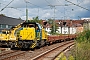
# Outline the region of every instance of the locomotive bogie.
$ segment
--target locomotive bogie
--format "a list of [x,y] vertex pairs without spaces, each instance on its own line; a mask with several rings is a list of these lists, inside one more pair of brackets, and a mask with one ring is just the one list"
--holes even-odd
[[18,48],[25,48],[23,49],[28,48],[35,42],[33,40],[18,40],[17,44]]

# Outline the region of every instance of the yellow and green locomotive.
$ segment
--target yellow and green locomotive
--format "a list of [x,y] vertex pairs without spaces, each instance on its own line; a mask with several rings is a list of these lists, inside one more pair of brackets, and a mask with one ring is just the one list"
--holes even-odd
[[23,49],[29,48],[34,49],[32,48],[44,46],[46,44],[47,36],[46,32],[45,31],[41,26],[40,24],[33,22],[23,22],[25,23],[21,24],[21,27],[15,31],[16,38],[18,41],[17,42],[17,46],[20,48],[25,48]]
[[22,23],[21,24],[17,24],[19,25],[13,27],[9,30],[2,30],[2,33],[0,35],[0,46],[6,45],[7,46],[11,48],[14,48],[15,47],[18,40],[16,40],[15,31],[20,28]]
[[0,35],[0,46],[5,45],[7,45],[9,38],[9,31],[7,30],[2,30],[2,33]]

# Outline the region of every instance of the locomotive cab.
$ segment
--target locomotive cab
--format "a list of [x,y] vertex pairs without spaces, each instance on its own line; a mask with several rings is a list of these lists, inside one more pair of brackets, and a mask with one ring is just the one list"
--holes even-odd
[[[18,31],[17,40],[18,40],[17,44],[19,48],[34,48],[38,46],[39,47],[45,44],[44,41],[46,38],[42,39],[43,37],[42,36],[46,37],[44,36],[47,36],[43,34],[45,33],[44,30],[41,28],[40,24],[32,22],[24,22],[21,27],[22,29]],[[40,43],[43,42],[43,44]],[[43,31],[42,32],[42,30],[43,30]],[[43,33],[43,32],[44,32],[44,33]]]

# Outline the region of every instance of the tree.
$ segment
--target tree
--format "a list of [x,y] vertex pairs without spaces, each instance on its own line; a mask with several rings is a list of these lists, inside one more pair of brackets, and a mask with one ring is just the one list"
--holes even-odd
[[[51,26],[51,32],[49,33],[54,34],[56,34],[57,28],[58,28],[56,23],[54,21],[53,19],[48,19],[48,22]],[[55,24],[55,28],[54,27],[54,23]],[[54,28],[55,30],[55,31],[54,33]]]
[[[55,27],[54,29],[54,24],[52,24],[51,30],[51,34],[58,34],[56,32],[58,27],[57,26],[55,22],[52,23],[55,23]],[[54,31],[55,28],[55,33]]]
[[20,17],[17,19],[22,20]]
[[0,14],[0,16],[5,16],[5,14]]
[[35,22],[40,23],[42,21],[40,20],[39,19],[37,15],[36,17],[32,18],[34,19],[29,21],[31,22]]
[[50,24],[53,24],[53,19],[48,19],[48,21],[46,21]]

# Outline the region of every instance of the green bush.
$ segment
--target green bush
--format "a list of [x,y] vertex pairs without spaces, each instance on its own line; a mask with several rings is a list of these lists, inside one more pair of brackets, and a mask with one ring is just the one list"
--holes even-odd
[[72,50],[72,54],[75,59],[76,60],[90,60],[90,30],[86,31],[85,31],[79,34],[76,40],[76,44],[74,48],[74,50]]
[[68,60],[75,60],[73,56],[69,56]]
[[71,60],[90,60],[90,30],[86,31],[85,31],[79,34],[75,42],[76,42],[76,43],[72,50],[71,49],[71,53],[70,56],[67,57],[63,54],[59,60],[68,60],[66,59]]
[[79,34],[76,40],[76,41],[80,43],[83,42],[89,42],[90,44],[90,30],[86,30],[88,31],[85,31]]

